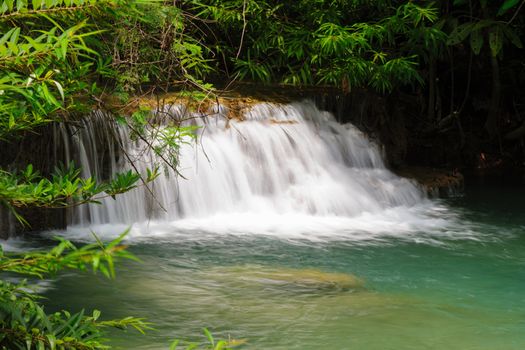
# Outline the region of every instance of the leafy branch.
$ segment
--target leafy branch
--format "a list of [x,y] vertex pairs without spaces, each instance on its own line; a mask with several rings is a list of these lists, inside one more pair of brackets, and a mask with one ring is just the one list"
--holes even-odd
[[[86,315],[83,310],[74,314],[64,311],[51,314],[46,314],[43,307],[39,303],[39,297],[30,292],[25,282],[14,284],[0,279],[0,348],[19,349],[78,349],[92,350],[97,349],[108,349],[103,343],[103,328],[112,327],[123,329],[131,327],[142,333],[151,326],[142,319],[130,317],[118,320],[99,320],[100,314],[99,310],[94,310],[92,315]],[[94,272],[99,271],[108,278],[115,278],[114,264],[117,259],[138,259],[126,251],[126,247],[121,244],[128,232],[127,230],[116,239],[106,244],[102,243],[95,235],[96,243],[77,247],[69,241],[59,239],[59,244],[47,252],[32,252],[21,254],[6,254],[0,248],[0,273],[13,273],[42,278],[52,275],[65,268],[84,270],[90,269]]]
[[[109,182],[96,182],[92,177],[86,178],[80,178],[80,169],[75,167],[72,162],[66,167],[57,167],[48,179],[43,177],[34,171],[32,165],[28,165],[24,171],[17,173],[11,173],[0,169],[0,203],[10,209],[20,222],[28,224],[26,220],[16,212],[17,208],[31,207],[44,208],[64,208],[76,206],[88,203],[98,203],[102,199],[109,196],[113,197],[137,187],[137,182],[141,179],[140,175],[129,170],[125,172],[116,174]],[[159,174],[157,169],[149,170],[144,183],[152,182]]]

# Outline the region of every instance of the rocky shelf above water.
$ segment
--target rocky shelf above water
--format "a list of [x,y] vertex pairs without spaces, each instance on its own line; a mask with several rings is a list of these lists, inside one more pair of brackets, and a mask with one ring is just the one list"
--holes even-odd
[[393,171],[400,176],[413,179],[419,183],[425,190],[430,197],[450,197],[462,192],[464,184],[464,176],[457,170],[429,168],[430,167],[410,166],[405,166]]

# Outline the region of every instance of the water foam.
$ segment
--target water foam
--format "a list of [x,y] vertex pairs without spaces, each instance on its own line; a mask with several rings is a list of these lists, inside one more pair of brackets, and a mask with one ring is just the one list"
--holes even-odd
[[[382,241],[386,237],[434,242],[437,237],[471,237],[472,233],[464,228],[457,230],[457,218],[446,207],[428,199],[414,182],[397,176],[385,167],[379,147],[351,124],[339,124],[330,113],[318,110],[311,102],[284,105],[265,103],[257,104],[244,113],[242,120],[227,120],[227,108],[220,106],[204,117],[188,113],[179,105],[164,106],[160,112],[179,119],[188,119],[199,126],[197,141],[181,144],[178,169],[185,179],[168,167],[149,189],[142,187],[113,199],[105,198],[102,205],[90,205],[74,209],[67,235],[80,239],[91,228],[108,237],[114,236],[126,227],[133,225],[129,238],[133,240],[164,239],[202,239],[224,235],[263,235],[289,239],[305,239],[315,241],[344,240],[358,242]],[[77,130],[66,148],[69,158],[78,153],[84,176],[102,177],[102,168],[110,174],[132,168],[127,160],[133,160],[135,168],[142,172],[160,161],[146,142],[133,139],[125,126],[95,128],[93,123],[104,123],[105,116],[97,112],[86,123],[85,127]],[[103,158],[96,140],[102,139],[108,146]]]

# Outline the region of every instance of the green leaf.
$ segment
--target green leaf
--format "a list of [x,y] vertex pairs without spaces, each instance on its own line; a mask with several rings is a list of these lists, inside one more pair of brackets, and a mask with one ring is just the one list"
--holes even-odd
[[106,266],[102,264],[100,266],[100,270],[105,277],[109,279],[110,278],[110,274]]
[[211,345],[212,345],[213,348],[215,345],[214,339],[212,335],[207,328],[204,328],[203,331]]
[[470,36],[470,45],[473,52],[477,55],[479,54],[483,45],[483,36],[480,30],[473,30]]
[[115,239],[108,244],[107,243],[106,249],[111,249],[115,247],[120,244],[129,233],[131,228],[129,227],[123,232]]
[[69,42],[67,38],[62,38],[62,39],[60,43],[60,50],[62,58],[63,59],[65,59],[67,54],[68,44]]
[[448,39],[446,43],[450,46],[459,44],[460,43],[466,39],[467,37],[471,32],[474,25],[474,23],[464,23],[464,24],[457,26],[450,34]]
[[14,7],[14,0],[5,0],[4,4],[5,3],[6,4],[9,11],[10,13],[13,9]]
[[8,7],[5,1],[1,3],[0,8],[0,14],[4,14],[4,13],[8,12]]
[[15,44],[19,43],[18,42],[20,32],[20,28],[18,27],[16,28],[15,28],[12,34],[10,39],[10,43]]
[[15,28],[17,27],[13,28],[4,34],[0,40],[0,45],[4,45],[9,39],[13,33],[17,28]]
[[487,19],[483,19],[485,20],[480,20],[474,23],[472,30],[480,30],[487,27],[491,27],[498,26],[499,22],[493,20]]
[[149,182],[153,181],[156,177],[157,178],[160,174],[157,167],[152,170],[149,168],[147,168],[147,177],[146,181]]
[[489,44],[491,51],[493,57],[496,57],[500,52],[502,48],[503,44],[502,36],[500,31],[499,28],[494,28],[489,34]]
[[40,8],[42,4],[42,0],[32,0],[32,5],[34,10],[36,10],[40,9]]
[[59,108],[63,107],[62,106],[51,93],[45,83],[42,83],[42,89],[45,99],[46,97],[47,102],[52,104]]
[[219,340],[221,341],[218,341],[214,349],[215,350],[224,350],[228,347],[229,343],[224,340]]
[[520,0],[506,0],[501,7],[500,7],[498,12],[497,15],[500,16],[504,14],[510,9],[518,4]]
[[28,1],[26,0],[17,0],[16,5],[17,10],[20,12],[24,11],[22,10],[27,10]]

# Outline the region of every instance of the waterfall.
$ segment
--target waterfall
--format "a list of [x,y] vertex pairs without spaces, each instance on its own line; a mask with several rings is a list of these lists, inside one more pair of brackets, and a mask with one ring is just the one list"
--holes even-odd
[[[255,229],[261,224],[264,232],[284,230],[294,221],[311,224],[310,231],[322,218],[330,218],[331,224],[344,220],[347,229],[369,230],[358,218],[366,218],[382,231],[391,230],[393,220],[397,226],[407,229],[412,223],[405,222],[408,214],[421,209],[421,203],[429,202],[419,188],[411,181],[397,176],[386,168],[379,147],[351,124],[339,124],[331,114],[318,110],[310,101],[284,105],[265,103],[256,104],[237,119],[227,119],[228,109],[222,105],[204,116],[188,113],[181,106],[173,105],[164,106],[157,114],[165,114],[189,120],[198,126],[196,140],[188,140],[180,145],[178,169],[180,175],[168,167],[162,168],[162,175],[147,187],[141,186],[114,199],[104,198],[101,205],[92,204],[75,208],[70,219],[71,226],[84,227],[91,225],[171,222],[189,229],[202,230],[201,224],[210,226],[208,230],[245,231],[244,223]],[[133,138],[127,126],[115,125],[110,127],[103,113],[95,113],[76,129],[64,149],[77,155],[84,176],[110,177],[114,173],[133,168],[143,173],[160,161],[148,142]],[[435,225],[437,219],[425,220],[427,226]]]

